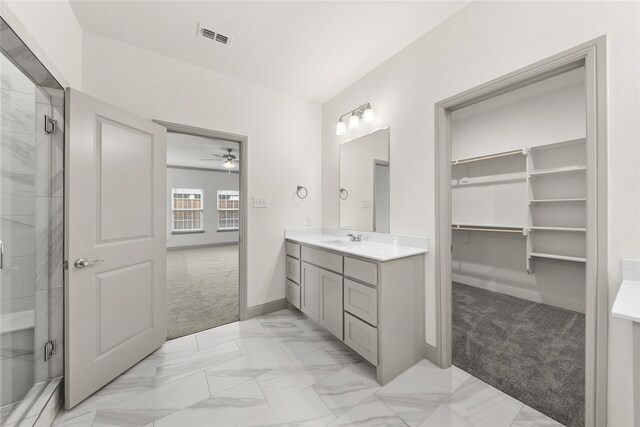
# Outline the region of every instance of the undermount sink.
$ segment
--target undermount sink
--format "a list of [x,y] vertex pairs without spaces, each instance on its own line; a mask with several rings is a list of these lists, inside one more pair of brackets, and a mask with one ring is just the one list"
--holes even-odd
[[354,242],[346,240],[332,240],[328,241],[324,241],[323,243],[326,244],[340,246],[350,246],[355,245],[363,242]]

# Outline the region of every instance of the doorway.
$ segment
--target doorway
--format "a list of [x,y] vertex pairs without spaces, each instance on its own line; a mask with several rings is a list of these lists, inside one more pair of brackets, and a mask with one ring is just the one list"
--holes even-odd
[[230,141],[174,132],[167,132],[167,187],[170,210],[167,214],[167,340],[199,332],[239,320],[239,255],[239,175],[241,166],[239,160],[239,143]]
[[167,340],[174,339],[237,321],[242,318],[245,307],[243,303],[245,293],[242,284],[240,244],[242,232],[241,200],[242,196],[241,183],[245,165],[242,161],[242,138],[236,137],[231,138],[220,133],[174,127],[161,122],[168,128],[167,141]]
[[[454,112],[481,102],[574,70],[584,67],[586,111],[582,113],[586,119],[586,130],[584,138],[584,165],[557,166],[558,171],[574,172],[581,168],[584,173],[585,194],[582,198],[557,195],[544,198],[540,200],[561,199],[584,203],[584,227],[556,226],[538,227],[530,222],[519,229],[505,220],[500,228],[491,223],[491,233],[502,231],[505,239],[535,232],[564,232],[583,233],[583,254],[579,255],[560,254],[549,250],[537,252],[528,244],[537,242],[547,244],[544,239],[526,236],[526,270],[536,269],[536,261],[529,262],[534,258],[555,254],[558,262],[583,262],[585,271],[584,290],[584,367],[584,417],[586,426],[604,425],[606,418],[606,337],[607,314],[606,251],[606,204],[597,200],[606,200],[605,71],[604,53],[605,39],[601,38],[570,50],[436,104],[436,203],[438,207],[436,215],[437,238],[436,245],[436,308],[437,363],[444,367],[451,366],[454,341],[452,312],[455,288],[452,293],[452,248],[457,238],[464,245],[465,235],[456,236],[453,227],[465,228],[463,224],[452,224],[452,215],[455,205],[451,186],[457,179],[459,184],[467,183],[462,176],[453,177],[452,166],[452,126]],[[525,156],[527,180],[541,171],[529,170],[533,156],[521,149],[501,151],[502,156],[493,156],[491,160],[499,164],[509,156]],[[568,243],[570,239],[556,240],[556,249]],[[547,161],[556,161],[566,156],[547,156]],[[550,184],[547,189],[552,192],[564,187]],[[574,149],[567,139],[562,150]],[[514,165],[501,164],[509,174]],[[486,232],[489,237],[489,230],[467,230],[471,232]],[[495,209],[494,213],[500,214],[508,211]],[[555,214],[545,219],[558,218]],[[540,201],[533,197],[535,203]]]

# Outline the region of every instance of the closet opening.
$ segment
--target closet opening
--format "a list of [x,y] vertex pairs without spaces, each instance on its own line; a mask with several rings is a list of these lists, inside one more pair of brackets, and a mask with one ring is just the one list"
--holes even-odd
[[477,386],[504,393],[565,426],[597,426],[606,409],[606,395],[594,386],[606,377],[606,361],[598,352],[598,346],[606,346],[606,279],[604,267],[606,246],[596,238],[602,235],[606,210],[603,185],[606,160],[603,108],[602,64],[596,63],[595,50],[604,48],[601,39],[436,104],[438,179],[438,226],[436,287],[437,309],[437,361],[442,367],[455,366],[480,380]]

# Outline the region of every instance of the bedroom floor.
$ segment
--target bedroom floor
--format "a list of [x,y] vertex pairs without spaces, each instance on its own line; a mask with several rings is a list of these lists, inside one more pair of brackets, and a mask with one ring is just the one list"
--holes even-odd
[[584,425],[585,377],[585,318],[583,314],[453,282],[453,364],[485,382],[567,426],[580,427]]
[[230,245],[167,251],[167,340],[199,332],[225,324],[237,321],[239,317],[238,244]]

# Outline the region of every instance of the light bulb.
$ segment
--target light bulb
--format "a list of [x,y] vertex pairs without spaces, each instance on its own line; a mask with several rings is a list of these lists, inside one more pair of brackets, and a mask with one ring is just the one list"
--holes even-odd
[[229,169],[231,169],[235,167],[235,165],[232,161],[228,160],[222,165],[226,168]]
[[341,135],[345,134],[346,130],[346,123],[341,120],[339,120],[336,126],[336,135]]
[[374,110],[373,110],[369,105],[363,114],[363,118],[365,122],[371,122],[374,120],[375,114]]
[[351,115],[349,119],[349,128],[351,129],[355,129],[359,127],[359,117],[354,114],[355,115]]

